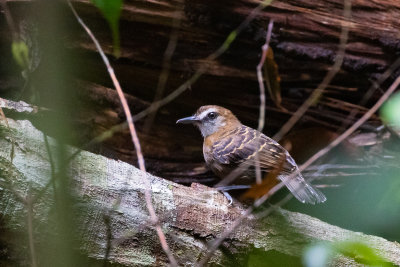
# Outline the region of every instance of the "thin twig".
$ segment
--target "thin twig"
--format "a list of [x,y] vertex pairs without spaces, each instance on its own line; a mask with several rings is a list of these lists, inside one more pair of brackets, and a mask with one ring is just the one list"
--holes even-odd
[[7,2],[6,0],[1,0],[2,9],[3,9],[6,19],[6,21],[12,35],[13,42],[14,41],[18,41],[19,39],[19,37],[18,32],[13,19],[10,11],[8,7]]
[[377,168],[374,166],[370,166],[372,165],[366,166],[353,165],[335,164],[323,164],[321,165],[315,165],[311,166],[304,170],[304,172],[311,171],[318,171],[322,169],[324,171],[331,169],[335,169],[333,170],[340,169],[362,169]]
[[50,180],[53,187],[53,190],[54,198],[56,198],[56,186],[55,182],[56,176],[56,172],[55,165],[50,146],[47,135],[45,134],[43,134],[44,141],[46,149],[49,159],[50,167],[51,171],[51,175]]
[[[260,109],[258,125],[258,132],[262,132],[264,127],[265,121],[265,100],[266,100],[264,83],[262,73],[262,69],[265,63],[266,58],[272,33],[273,25],[273,20],[271,19],[268,26],[268,30],[267,30],[265,43],[262,47],[262,55],[259,63],[256,68],[260,92]],[[262,181],[260,164],[259,159],[259,155],[257,152],[255,156],[256,176],[256,183],[260,185]]]
[[[332,178],[343,177],[351,177],[358,176],[375,175],[379,173],[374,172],[365,172],[351,173],[337,172],[333,172],[331,173],[327,173],[318,175],[318,179]],[[303,174],[305,177],[307,176]],[[315,187],[319,187],[321,186],[317,186]],[[306,179],[309,180],[311,179]]]
[[[340,36],[340,43],[337,55],[334,64],[317,88],[292,116],[282,127],[279,132],[274,135],[273,138],[274,140],[278,141],[290,131],[290,130],[305,113],[309,108],[313,104],[317,101],[325,89],[336,75],[338,73],[343,62],[346,46],[348,38],[349,28],[346,23],[348,22],[346,21],[342,23],[342,28]],[[349,20],[351,16],[351,0],[345,0],[344,3],[343,15],[345,19]]]
[[29,186],[29,187],[25,203],[26,203],[27,213],[28,234],[29,238],[29,244],[31,260],[31,265],[32,267],[36,267],[37,265],[35,247],[34,243],[33,222],[33,205],[31,193],[31,186]]
[[[164,54],[162,66],[162,71],[159,78],[155,95],[153,102],[159,101],[163,95],[170,71],[171,63],[171,59],[176,47],[178,40],[178,35],[181,22],[182,18],[182,13],[184,5],[182,0],[179,0],[176,9],[175,13],[173,17],[172,29],[167,47]],[[153,123],[156,116],[157,110],[151,113],[146,121],[144,129],[146,131],[150,130],[151,126]]]
[[44,141],[46,149],[49,159],[51,174],[50,180],[46,183],[44,187],[42,187],[40,191],[33,197],[32,198],[32,202],[35,203],[40,200],[40,199],[51,185],[52,185],[53,189],[54,199],[56,199],[56,194],[57,194],[55,181],[58,176],[61,176],[58,174],[65,172],[65,169],[70,161],[68,159],[66,164],[59,167],[59,171],[57,172],[56,170],[55,163],[51,150],[47,135],[43,134]]
[[259,63],[256,68],[257,72],[257,76],[260,90],[260,111],[258,125],[258,131],[262,132],[265,122],[265,100],[266,100],[264,83],[263,78],[262,71],[262,67],[264,66],[268,51],[271,38],[274,21],[270,20],[268,27],[268,30],[266,34],[266,39],[265,43],[262,47],[262,55]]
[[[108,59],[94,35],[79,16],[70,1],[67,1],[74,15],[78,21],[85,30],[92,40],[95,45],[105,64],[108,72],[111,78],[116,89],[122,105],[125,114],[132,139],[136,152],[138,158],[138,162],[140,170],[146,173],[144,158],[142,153],[140,144],[132,117],[130,109],[121,87],[113,69]],[[172,266],[177,266],[177,263],[167,243],[165,235],[162,231],[161,226],[152,203],[151,189],[151,185],[149,179],[145,179],[146,188],[145,191],[145,195],[146,205],[150,215],[152,221],[155,225],[156,231],[158,235],[161,245],[169,260]]]
[[258,219],[260,219],[266,217],[272,213],[273,212],[277,210],[277,208],[284,206],[287,203],[293,198],[293,195],[291,194],[287,194],[286,197],[279,201],[278,203],[274,204],[270,204],[271,206],[265,210],[259,213],[255,214],[255,218]]

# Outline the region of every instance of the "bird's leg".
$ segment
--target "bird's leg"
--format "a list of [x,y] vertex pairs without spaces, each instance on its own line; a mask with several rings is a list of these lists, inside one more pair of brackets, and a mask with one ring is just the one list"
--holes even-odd
[[238,190],[247,189],[251,188],[251,185],[230,185],[226,186],[220,186],[215,188],[220,191],[225,191]]
[[233,201],[233,200],[232,196],[228,193],[228,191],[233,190],[249,189],[252,186],[248,185],[231,185],[227,186],[224,186],[216,187],[217,190],[222,192],[227,199],[229,201],[228,206],[232,205]]

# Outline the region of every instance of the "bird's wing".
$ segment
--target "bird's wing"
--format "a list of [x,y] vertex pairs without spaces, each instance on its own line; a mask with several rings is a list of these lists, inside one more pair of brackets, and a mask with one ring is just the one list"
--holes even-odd
[[284,160],[282,172],[285,173],[290,173],[294,171],[296,167],[294,160],[290,156],[285,149],[272,139],[251,128],[243,126],[230,132],[226,137],[219,141],[214,143],[212,150],[214,160],[221,164],[232,166],[232,167],[237,166],[242,163],[253,165],[256,159],[256,155],[258,152],[258,159],[261,169],[265,171],[270,171],[280,165],[280,161]]
[[282,163],[281,160],[284,160],[282,168],[277,178],[283,182],[286,186],[299,201],[312,204],[324,202],[326,198],[323,193],[305,181],[303,177],[299,172],[294,178],[288,179],[291,173],[295,172],[298,168],[294,160],[284,148],[272,139],[249,127],[244,126],[233,131],[213,145],[213,159],[220,164],[224,164],[234,168],[242,164],[248,164],[252,167],[257,159],[256,155],[258,152],[258,161],[262,170],[267,172],[280,167]]

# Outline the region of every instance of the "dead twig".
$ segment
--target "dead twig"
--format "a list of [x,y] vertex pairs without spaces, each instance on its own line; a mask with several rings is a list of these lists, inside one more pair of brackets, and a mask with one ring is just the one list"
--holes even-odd
[[272,33],[273,25],[274,24],[273,20],[270,20],[268,27],[268,29],[266,35],[266,39],[265,43],[262,47],[262,55],[259,63],[256,68],[257,72],[257,76],[260,90],[260,109],[258,125],[258,131],[262,131],[264,127],[265,121],[265,90],[263,78],[262,73],[262,67],[264,66],[267,55],[267,51],[268,51]]
[[7,2],[6,0],[1,0],[1,5],[5,15],[6,21],[12,35],[12,40],[14,41],[18,41],[19,39],[17,28],[11,15],[11,13],[8,7]]
[[[269,45],[272,33],[273,25],[273,20],[270,20],[267,31],[265,44],[262,47],[262,55],[259,63],[256,68],[260,92],[260,108],[258,126],[258,132],[262,132],[265,122],[265,98],[266,100],[264,83],[262,73],[262,67],[264,66],[267,55],[267,52],[269,48]],[[261,185],[262,179],[261,174],[261,170],[259,160],[259,155],[257,152],[255,156],[256,174],[256,183]]]
[[[132,141],[134,144],[138,160],[139,167],[141,171],[146,172],[144,158],[142,153],[140,144],[132,117],[130,109],[121,87],[113,69],[107,57],[101,47],[98,41],[94,35],[79,16],[70,1],[67,1],[75,17],[90,37],[95,45],[105,64],[108,72],[111,78],[116,89],[122,105],[125,114],[132,139]],[[151,185],[149,179],[145,179],[146,186],[145,195],[146,205],[150,215],[152,221],[155,225],[156,231],[160,241],[161,245],[169,260],[172,266],[177,266],[177,263],[169,247],[164,234],[162,231],[161,226],[159,222],[152,203],[151,189]]]
[[[336,75],[340,69],[343,62],[346,46],[348,38],[349,28],[345,23],[343,23],[341,32],[340,37],[340,43],[336,59],[334,64],[331,69],[324,78],[318,87],[309,97],[299,108],[292,116],[273,137],[274,140],[278,141],[290,131],[290,130],[305,113],[309,108],[313,104],[317,101],[325,89]],[[344,3],[343,15],[345,19],[349,20],[351,16],[351,0],[345,0]]]
[[[153,102],[159,101],[162,98],[168,78],[170,70],[171,64],[171,59],[176,47],[178,40],[178,35],[181,22],[183,14],[182,13],[184,6],[182,0],[179,0],[176,9],[172,25],[172,29],[167,47],[165,51],[162,66],[162,71],[159,78],[155,95]],[[157,109],[154,112],[150,114],[146,122],[144,127],[145,131],[149,131],[153,123],[157,113]]]
[[[55,200],[56,198],[56,184],[55,186],[56,172],[55,163],[53,157],[49,142],[47,135],[43,134],[44,141],[46,148],[47,153],[49,158],[50,167],[51,171],[51,176],[50,180],[53,187],[53,192]],[[34,200],[37,200],[37,198],[34,198]]]
[[34,214],[33,207],[33,199],[31,195],[31,185],[28,190],[28,193],[25,201],[27,210],[27,222],[28,228],[29,244],[31,260],[31,266],[33,267],[37,267],[36,254],[34,242],[33,223],[33,212]]

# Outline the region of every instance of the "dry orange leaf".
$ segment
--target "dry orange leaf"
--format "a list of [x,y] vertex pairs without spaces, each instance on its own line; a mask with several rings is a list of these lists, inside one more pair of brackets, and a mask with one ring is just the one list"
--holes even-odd
[[266,194],[276,185],[280,182],[277,178],[277,177],[281,171],[282,171],[285,160],[284,155],[282,155],[280,160],[278,161],[280,162],[278,166],[267,174],[260,184],[254,183],[249,190],[246,191],[241,197],[242,200],[249,199],[255,200],[261,197]]
[[274,59],[274,55],[273,51],[271,47],[269,47],[267,51],[266,58],[264,66],[264,77],[270,97],[277,107],[281,109],[285,109],[281,106],[281,90],[280,83],[281,79],[279,75],[278,66]]

